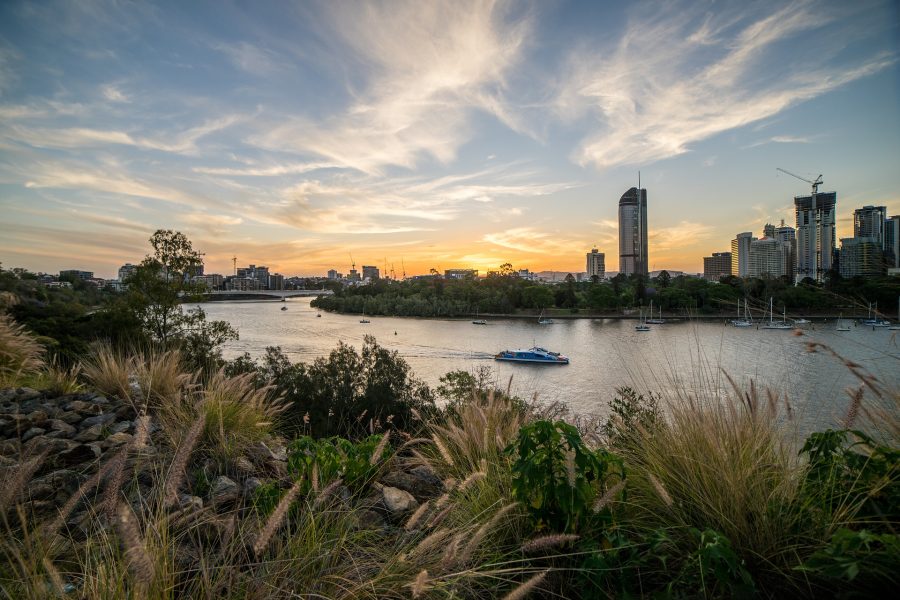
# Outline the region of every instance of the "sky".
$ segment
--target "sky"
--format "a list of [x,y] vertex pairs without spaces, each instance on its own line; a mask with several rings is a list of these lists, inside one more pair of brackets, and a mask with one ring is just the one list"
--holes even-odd
[[591,246],[605,252],[607,271],[618,269],[617,209],[620,196],[640,180],[648,195],[650,268],[702,272],[702,256],[727,249],[737,231],[761,232],[765,222],[793,224],[793,196],[808,193],[810,185],[775,170],[778,166],[810,180],[822,173],[822,190],[838,193],[838,237],[852,236],[852,209],[873,203],[900,214],[900,10],[894,0],[768,2],[470,1],[310,2],[138,2],[103,0],[21,2],[4,0],[0,13],[0,263],[48,272],[79,267],[112,278],[121,264],[140,261],[149,251],[148,237],[158,228],[182,230],[205,255],[207,272],[232,273],[232,258],[289,275],[314,275],[369,264],[411,274],[454,268],[494,269],[503,262],[534,270],[583,271]]

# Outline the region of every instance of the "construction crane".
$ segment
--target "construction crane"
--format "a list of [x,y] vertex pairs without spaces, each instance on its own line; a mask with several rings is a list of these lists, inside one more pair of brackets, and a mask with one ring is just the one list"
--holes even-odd
[[823,174],[819,174],[817,178],[813,181],[812,181],[781,168],[777,168],[775,169],[791,176],[811,184],[812,188],[812,194],[815,195],[818,193],[818,189],[819,185],[823,184],[822,175]]
[[237,274],[237,270],[236,267],[237,257],[235,256],[233,256],[232,260],[233,264],[234,276],[238,275]]
[[352,252],[349,253],[349,254],[351,261],[351,268],[355,273],[355,262],[352,257]]

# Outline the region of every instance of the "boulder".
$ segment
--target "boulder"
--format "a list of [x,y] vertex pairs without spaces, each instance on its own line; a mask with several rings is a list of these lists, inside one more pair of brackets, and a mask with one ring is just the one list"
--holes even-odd
[[381,490],[382,500],[385,507],[393,516],[412,511],[418,508],[419,504],[413,496],[409,492],[390,486],[383,486]]
[[71,435],[76,433],[77,429],[73,426],[65,421],[60,419],[50,419],[47,423],[51,430],[60,432],[66,435]]
[[126,432],[132,427],[132,422],[128,420],[124,420],[113,423],[109,427],[109,431],[113,434],[119,433]]
[[32,427],[24,433],[22,437],[22,441],[25,442],[37,436],[44,434],[46,431],[45,429],[38,427]]
[[234,502],[241,496],[241,488],[235,481],[225,476],[219,476],[214,481],[211,488],[210,497],[211,503],[216,506],[223,506]]
[[130,434],[122,432],[118,432],[120,433],[115,433],[107,437],[104,441],[104,445],[108,448],[117,446],[122,444],[131,442],[133,436]]
[[403,490],[413,495],[418,501],[422,501],[440,496],[444,491],[443,481],[438,477],[428,467],[419,466],[407,472],[403,471],[393,471],[386,474],[381,480],[382,484]]
[[101,437],[103,426],[100,424],[95,424],[84,429],[73,438],[75,441],[82,442],[92,442],[97,440]]
[[104,413],[91,417],[85,418],[82,422],[81,428],[87,428],[92,427],[98,425],[104,425],[111,422],[115,420],[115,414],[111,413]]

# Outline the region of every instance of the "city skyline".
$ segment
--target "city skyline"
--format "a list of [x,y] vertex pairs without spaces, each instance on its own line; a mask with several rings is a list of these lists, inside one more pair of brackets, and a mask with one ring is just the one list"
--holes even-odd
[[148,252],[147,239],[156,228],[180,229],[206,254],[207,273],[231,273],[231,257],[289,275],[324,275],[329,268],[347,272],[351,261],[419,273],[454,268],[494,269],[505,261],[522,268],[581,272],[591,247],[606,254],[608,271],[619,271],[618,199],[638,178],[653,198],[648,213],[649,270],[703,271],[703,257],[726,250],[736,234],[783,220],[794,227],[794,197],[809,194],[807,184],[775,171],[778,166],[811,179],[823,173],[823,192],[837,191],[836,239],[853,236],[854,209],[886,205],[888,215],[900,214],[900,115],[897,6],[890,2],[803,2],[630,4],[562,2],[400,3],[270,5],[250,12],[232,4],[137,5],[98,1],[73,3],[5,2],[0,9],[0,255],[4,268],[23,266],[33,270],[86,269],[112,276],[123,263],[138,261]]

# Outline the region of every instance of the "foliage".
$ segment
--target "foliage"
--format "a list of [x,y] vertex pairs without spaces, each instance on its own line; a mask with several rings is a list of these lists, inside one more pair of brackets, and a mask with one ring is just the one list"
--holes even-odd
[[192,244],[184,234],[167,230],[157,230],[149,240],[154,252],[145,258],[125,282],[128,286],[125,303],[117,308],[136,316],[148,338],[166,348],[179,344],[192,367],[214,367],[219,361],[221,344],[231,339],[237,339],[237,332],[225,321],[208,322],[204,311],[199,307],[184,311],[181,305],[186,300],[196,299],[202,288],[198,284],[192,283],[192,278],[202,266],[201,254],[193,248]]
[[640,433],[639,428],[647,432],[651,432],[666,425],[659,405],[659,396],[649,392],[646,397],[627,387],[616,388],[616,394],[608,404],[610,415],[602,429],[611,447],[619,447],[634,443]]
[[422,415],[430,414],[434,409],[433,394],[426,384],[412,376],[409,366],[397,353],[379,346],[373,336],[366,336],[361,352],[341,342],[327,357],[317,358],[312,364],[292,363],[279,348],[269,348],[259,365],[243,357],[228,367],[232,371],[253,372],[256,378],[275,387],[275,392],[292,405],[284,415],[283,425],[287,431],[321,437],[339,436],[357,438],[384,428],[414,429],[414,411]]
[[690,593],[698,590],[703,597],[728,597],[733,598],[754,597],[756,591],[753,579],[744,562],[735,552],[728,538],[711,529],[700,530],[692,527],[688,532],[695,544],[693,551],[686,557],[678,575],[667,587],[670,592],[680,589]]
[[829,430],[822,432],[815,432],[808,437],[800,452],[807,456],[809,462],[803,483],[803,492],[815,507],[823,510],[829,521],[851,521],[876,528],[878,522],[900,522],[900,451],[877,443],[864,432],[857,430]]
[[879,534],[866,530],[855,531],[842,527],[832,537],[828,545],[811,556],[797,569],[823,578],[833,584],[838,584],[847,589],[845,596],[872,597],[880,591],[895,589],[900,582],[897,567],[900,562],[900,539],[896,534],[888,533]]
[[619,458],[604,450],[590,450],[582,441],[577,429],[564,421],[553,422],[540,420],[521,427],[517,441],[509,449],[516,457],[512,467],[514,496],[527,507],[539,528],[545,527],[558,532],[576,532],[593,511],[593,504],[597,497],[605,491],[610,475],[624,480],[624,466]]
[[[368,482],[379,469],[379,464],[392,454],[389,444],[381,444],[384,434],[376,434],[354,443],[346,439],[337,437],[315,440],[308,436],[302,436],[294,440],[288,447],[288,468],[292,477],[298,480],[304,476],[303,490],[307,492],[312,489],[318,489],[339,478],[349,487],[357,488]],[[380,455],[374,455],[380,448]]]
[[449,317],[476,314],[507,314],[525,310],[536,313],[544,309],[588,310],[598,314],[620,314],[623,310],[644,307],[652,300],[656,310],[685,315],[733,314],[738,299],[747,300],[751,308],[759,314],[768,309],[769,298],[773,298],[775,305],[795,314],[831,313],[864,314],[868,302],[878,302],[880,306],[893,306],[900,291],[898,278],[884,277],[847,281],[835,279],[825,288],[814,283],[794,286],[784,278],[744,279],[729,276],[717,283],[694,277],[674,276],[664,270],[656,279],[620,274],[608,281],[575,281],[569,278],[560,283],[537,282],[518,277],[516,271],[510,267],[481,279],[443,279],[440,275],[403,281],[379,280],[368,285],[336,287],[334,296],[320,296],[313,301],[313,306],[339,312],[374,315]]

